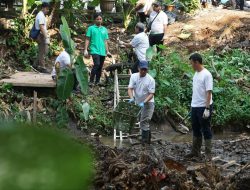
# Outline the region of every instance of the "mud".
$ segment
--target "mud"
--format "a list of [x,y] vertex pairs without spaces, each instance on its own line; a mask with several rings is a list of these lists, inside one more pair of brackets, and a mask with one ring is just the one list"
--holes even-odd
[[[94,186],[90,189],[117,190],[129,189],[134,190],[161,190],[177,190],[202,189],[206,190],[213,189],[223,190],[236,189],[248,189],[250,177],[249,169],[250,157],[250,138],[248,134],[230,133],[228,132],[223,135],[215,135],[213,142],[213,162],[205,162],[204,155],[204,147],[202,147],[202,157],[197,160],[187,160],[183,157],[190,152],[191,146],[191,134],[185,135],[180,135],[165,126],[165,130],[158,126],[159,133],[156,136],[167,136],[160,143],[156,143],[146,146],[138,145],[132,146],[127,139],[121,142],[118,140],[114,142],[112,137],[87,137],[87,142],[92,146],[96,156],[95,166],[96,170],[95,178],[93,180]],[[83,139],[81,133],[78,132],[77,138]]]
[[[241,141],[231,140],[215,140],[213,144],[214,148],[214,156],[220,157],[222,159],[206,163],[203,158],[197,161],[184,160],[184,157],[189,151],[191,147],[189,143],[175,143],[168,141],[162,141],[162,144],[153,144],[147,147],[144,147],[140,145],[120,148],[112,148],[99,142],[95,146],[96,150],[99,154],[96,167],[97,168],[97,172],[95,180],[95,189],[224,189],[237,182],[237,177],[238,173],[250,160],[249,149],[250,139],[243,135]],[[232,164],[231,170],[225,167],[227,163],[224,159],[236,161],[237,165]],[[250,177],[249,172],[245,172],[243,180],[247,182]],[[244,153],[241,143],[247,148]],[[233,180],[229,184],[228,181]]]

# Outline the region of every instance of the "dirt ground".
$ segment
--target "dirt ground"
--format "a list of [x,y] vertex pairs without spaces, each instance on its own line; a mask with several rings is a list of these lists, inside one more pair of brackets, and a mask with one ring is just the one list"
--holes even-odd
[[[212,48],[221,50],[224,48],[243,48],[250,49],[250,43],[249,41],[250,37],[250,12],[248,11],[230,10],[219,7],[217,8],[206,9],[198,13],[193,17],[187,18],[183,20],[176,22],[168,27],[169,35],[169,39],[166,46],[175,46],[179,48],[181,47],[186,49],[190,52]],[[187,34],[191,36],[186,39],[181,39],[180,34]]]

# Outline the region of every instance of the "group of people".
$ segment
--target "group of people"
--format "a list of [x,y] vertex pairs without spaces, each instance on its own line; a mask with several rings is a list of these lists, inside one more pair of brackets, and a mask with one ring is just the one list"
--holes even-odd
[[[137,23],[135,27],[135,34],[136,34],[130,43],[126,43],[122,41],[119,41],[119,45],[127,47],[134,48],[137,60],[134,65],[132,69],[132,73],[138,72],[137,66],[140,61],[149,61],[146,56],[146,52],[149,47],[152,46],[156,45],[158,50],[159,50],[158,46],[163,44],[165,39],[166,41],[167,37],[167,32],[168,18],[166,14],[162,11],[160,2],[153,2],[152,5],[153,10],[150,14],[147,26],[142,22],[146,19],[143,18],[146,17],[145,12],[139,12],[141,22]],[[146,34],[149,33],[149,35]]]
[[[191,65],[195,72],[193,79],[192,91],[191,112],[191,116],[193,135],[193,143],[191,152],[185,157],[188,159],[201,158],[201,149],[203,138],[204,136],[205,146],[205,157],[207,161],[211,160],[212,141],[211,122],[211,117],[213,109],[212,91],[213,89],[213,78],[211,74],[203,65],[203,60],[201,54],[195,53],[190,56],[189,60]],[[130,81],[128,87],[129,103],[135,103],[141,107],[140,122],[141,135],[142,143],[150,144],[151,137],[150,126],[150,121],[153,115],[155,106],[154,101],[155,89],[156,87],[154,78],[148,74],[148,70],[149,66],[147,61],[139,61],[139,72],[131,75]]]
[[[154,78],[148,74],[149,64],[146,58],[146,51],[149,47],[149,46],[161,44],[166,36],[167,28],[167,17],[165,13],[161,11],[161,5],[157,2],[152,3],[153,9],[149,18],[149,23],[150,27],[145,28],[145,25],[141,22],[137,23],[135,27],[135,36],[129,44],[121,41],[118,44],[128,47],[134,48],[138,60],[133,69],[133,73],[131,76],[128,87],[129,103],[134,103],[141,107],[140,122],[140,126],[142,133],[142,143],[150,143],[151,134],[150,131],[150,121],[153,115],[155,106],[154,101],[155,90],[156,86]],[[197,53],[190,55],[189,60],[195,72],[193,79],[193,92],[191,106],[191,113],[193,133],[193,145],[191,153],[186,157],[199,157],[201,152],[202,136],[203,134],[205,141],[205,150],[206,158],[211,158],[211,142],[212,136],[210,123],[213,104],[212,98],[213,80],[211,73],[204,67],[201,55]],[[94,14],[95,24],[91,26],[87,29],[84,54],[85,58],[91,55],[94,63],[90,76],[90,85],[99,84],[101,76],[103,64],[106,56],[111,56],[107,42],[109,38],[107,29],[102,24],[102,14]],[[49,6],[46,2],[42,4],[42,9],[36,17],[35,28],[40,31],[39,35],[37,39],[39,50],[38,64],[42,69],[45,65],[44,57],[46,53],[49,40],[47,33],[45,14],[49,11]],[[62,68],[71,67],[71,58],[66,48],[57,58],[52,73],[52,77],[54,80]],[[149,31],[149,36],[145,33]]]

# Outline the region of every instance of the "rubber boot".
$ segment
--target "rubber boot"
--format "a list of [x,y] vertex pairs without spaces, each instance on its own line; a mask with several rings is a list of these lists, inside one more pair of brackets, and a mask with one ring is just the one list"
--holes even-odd
[[151,131],[149,130],[142,130],[141,139],[143,145],[148,144],[150,144],[151,140]]
[[211,161],[212,157],[212,153],[211,155],[212,151],[212,140],[210,139],[205,139],[205,157],[206,161]]
[[200,157],[201,155],[201,151],[202,141],[202,137],[193,137],[193,142],[192,149],[191,153],[187,154],[185,157],[185,158],[189,159],[187,158]]

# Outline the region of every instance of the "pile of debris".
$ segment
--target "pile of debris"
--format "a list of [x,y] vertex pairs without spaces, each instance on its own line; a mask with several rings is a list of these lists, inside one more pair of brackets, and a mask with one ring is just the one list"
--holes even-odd
[[[167,145],[151,145],[147,147],[144,147],[140,145],[121,149],[111,148],[102,144],[98,144],[96,147],[96,151],[100,154],[96,165],[97,173],[94,181],[95,185],[95,189],[99,189],[120,190],[124,189],[139,190],[139,189],[156,190],[160,189],[165,190],[179,189],[183,190],[196,189],[216,189],[216,186],[220,185],[223,180],[219,169],[211,163],[202,163],[194,165],[184,161],[180,156],[180,154],[174,156],[169,154],[171,148]],[[185,146],[174,145],[173,148],[182,154],[185,152]]]

